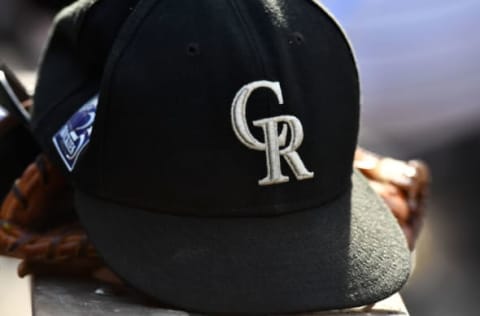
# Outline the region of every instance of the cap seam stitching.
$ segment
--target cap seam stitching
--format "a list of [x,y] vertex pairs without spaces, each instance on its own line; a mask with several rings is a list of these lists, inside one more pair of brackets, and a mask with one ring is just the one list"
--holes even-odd
[[[48,110],[40,115],[38,119],[35,119],[35,121],[32,121],[32,126],[31,124],[33,130],[39,129],[39,127],[48,116],[49,118],[49,114],[57,108],[60,104],[64,103],[75,95],[90,85],[88,84],[95,80],[90,79],[88,80],[82,80],[82,83],[77,85],[74,89],[70,90],[72,91],[66,95],[56,102],[51,106],[50,106]],[[70,110],[73,112],[69,114],[71,114],[78,110],[78,108]]]
[[[159,215],[165,215],[177,217],[191,217],[207,219],[234,218],[266,218],[291,215],[295,213],[309,211],[314,208],[318,208],[337,200],[344,194],[353,188],[350,180],[345,187],[343,186],[329,199],[313,206],[310,199],[297,209],[286,212],[283,212],[275,214],[256,214],[254,215],[250,214],[244,215],[240,214],[226,215],[208,215],[194,214],[190,213],[194,209],[188,210],[179,210],[183,213],[176,214],[171,211],[167,212],[163,212],[160,210],[154,210],[153,208],[130,205],[121,201],[113,201],[98,195],[79,190],[83,194],[103,201],[107,203],[112,203],[120,206],[124,206],[133,209],[138,209],[142,211]],[[236,211],[247,210],[247,209],[253,212],[267,208],[270,206],[261,206],[253,208],[237,208]],[[269,207],[273,208],[282,206],[286,206],[290,205],[285,203],[283,204],[276,204]]]
[[[77,13],[75,20],[78,25],[73,26],[78,30],[75,32],[74,39],[70,44],[75,49],[79,42],[80,35],[84,29],[85,25],[86,16],[90,13],[92,9],[100,0],[86,0],[87,5],[83,8],[81,12]],[[50,113],[60,105],[79,91],[84,87],[89,85],[87,83],[91,82],[90,78],[84,80],[78,85],[68,94],[55,103],[35,121],[35,126],[39,126],[48,115]],[[66,12],[70,8],[80,4],[76,3],[69,6],[63,9],[62,12]],[[53,39],[55,33],[52,32],[49,37],[49,41]],[[63,23],[60,21],[55,21],[55,23]],[[85,63],[81,62],[85,67]]]
[[[146,19],[153,11],[153,7],[157,6],[161,1],[152,1],[139,2],[122,26],[113,44],[104,69],[104,76],[100,84],[100,91],[108,91],[105,93],[100,93],[99,106],[105,104],[104,114],[103,132],[99,136],[102,144],[106,144],[106,135],[105,130],[108,125],[108,114],[111,108],[110,103],[111,97],[110,93],[113,83],[114,73],[118,72],[116,66],[119,63],[127,48],[131,43],[139,29]],[[99,152],[96,158],[98,159],[98,168],[101,170],[103,166],[105,158],[103,154],[104,150],[104,146],[99,146]],[[99,171],[98,184],[100,188],[104,188],[104,174]],[[134,30],[128,27],[133,24]],[[139,11],[138,16],[135,13]],[[117,48],[120,44],[121,46]]]
[[[256,62],[257,70],[262,76],[266,77],[266,70],[265,64],[263,59],[257,48],[257,42],[254,37],[253,33],[250,28],[247,24],[246,20],[240,11],[237,5],[234,0],[230,0],[229,2],[234,12],[237,17],[238,22],[243,30],[244,35],[249,45],[252,52],[255,57]],[[261,78],[266,79],[268,78]]]

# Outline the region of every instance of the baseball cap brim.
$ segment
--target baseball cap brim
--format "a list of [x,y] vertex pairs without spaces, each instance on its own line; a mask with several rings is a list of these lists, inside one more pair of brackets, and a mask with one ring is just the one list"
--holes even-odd
[[371,189],[362,175],[355,170],[352,177],[352,188],[332,202],[315,208],[280,216],[268,217],[193,217],[162,214],[127,207],[77,192],[76,201],[80,217],[96,247],[108,265],[129,284],[167,305],[176,306],[191,311],[214,313],[245,314],[282,313],[349,308],[373,303],[389,296],[398,291],[406,281],[409,274],[410,256],[405,239],[395,219],[385,205]]

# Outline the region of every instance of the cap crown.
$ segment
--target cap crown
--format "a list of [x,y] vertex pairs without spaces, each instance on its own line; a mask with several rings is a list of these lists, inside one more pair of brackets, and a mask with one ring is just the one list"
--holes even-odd
[[34,96],[34,105],[31,126],[37,139],[44,150],[48,152],[50,157],[62,166],[62,162],[52,144],[52,137],[61,127],[79,108],[81,104],[98,92],[104,66],[112,47],[121,27],[139,0],[110,0],[106,1],[94,0],[78,0],[65,8],[55,17],[48,45],[43,55]]
[[206,0],[145,0],[140,3],[125,24],[110,55],[102,85],[96,119],[90,144],[80,160],[74,174],[80,190],[117,202],[154,211],[181,214],[226,216],[239,215],[272,215],[296,211],[328,202],[349,188],[353,155],[357,139],[359,104],[358,76],[350,47],[336,23],[312,1]]

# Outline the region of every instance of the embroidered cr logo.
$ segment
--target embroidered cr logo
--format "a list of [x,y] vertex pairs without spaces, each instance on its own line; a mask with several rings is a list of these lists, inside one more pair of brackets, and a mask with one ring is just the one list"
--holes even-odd
[[[256,89],[263,88],[267,88],[273,91],[277,97],[279,104],[283,104],[283,96],[279,82],[262,81],[258,81],[243,86],[237,94],[233,102],[231,112],[231,118],[234,132],[239,140],[246,146],[251,149],[266,152],[266,158],[268,175],[263,179],[259,180],[259,185],[263,186],[289,182],[289,177],[282,174],[281,165],[281,156],[284,157],[298,181],[315,177],[314,173],[307,170],[299,155],[296,151],[302,143],[304,137],[302,124],[296,116],[284,115],[253,121],[253,125],[262,128],[265,136],[265,143],[262,143],[253,136],[249,129],[246,117],[246,109],[249,97]],[[289,144],[283,148],[286,144],[288,130],[290,130],[291,135]],[[282,123],[283,127],[281,133],[278,133],[278,126]]]

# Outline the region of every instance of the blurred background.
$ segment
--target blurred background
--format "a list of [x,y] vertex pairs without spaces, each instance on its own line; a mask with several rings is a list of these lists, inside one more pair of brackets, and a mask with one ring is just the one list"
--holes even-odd
[[[363,96],[362,123],[360,142],[363,147],[382,154],[404,159],[420,158],[428,162],[433,171],[433,181],[426,223],[416,251],[417,265],[415,273],[402,293],[412,316],[478,315],[480,310],[480,274],[476,272],[480,265],[479,193],[480,163],[480,37],[480,0],[401,0],[324,0],[325,5],[330,9],[344,27],[355,49],[359,66]],[[39,57],[48,35],[48,29],[54,13],[70,1],[26,0],[0,0],[0,58],[12,67],[32,91]]]
[[417,268],[403,295],[409,311],[415,316],[480,315],[480,246],[479,211],[480,141],[480,37],[476,32],[480,27],[480,0],[404,0],[400,1],[382,0],[324,0],[326,4],[343,25],[355,49],[359,66],[363,97],[363,106],[360,142],[364,147],[383,154],[405,159],[420,158],[428,162],[432,169],[433,180],[426,223],[417,248]]

